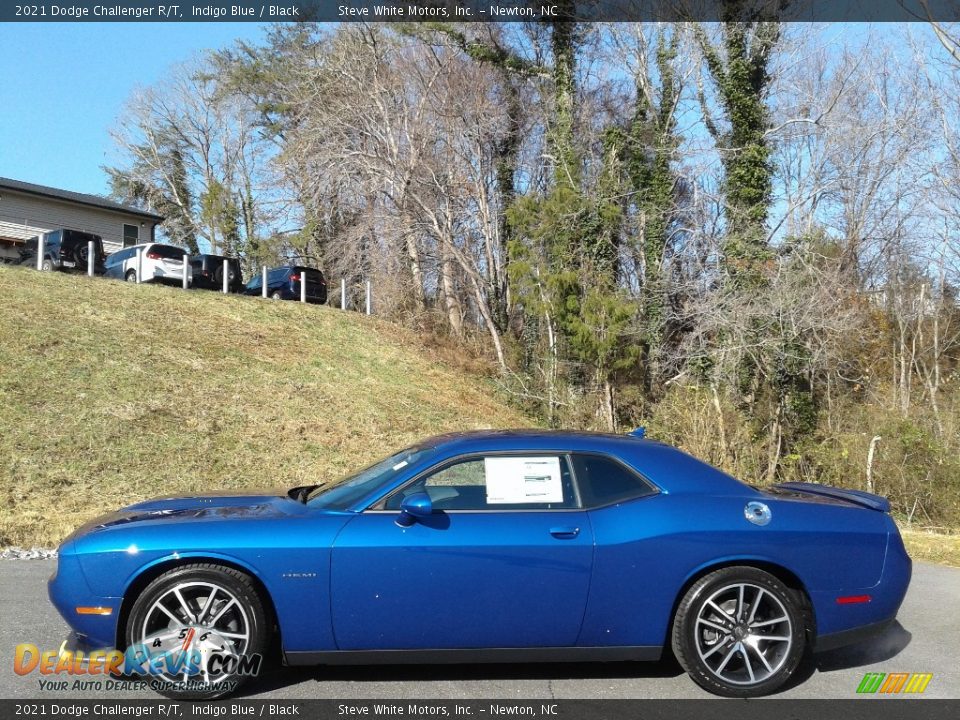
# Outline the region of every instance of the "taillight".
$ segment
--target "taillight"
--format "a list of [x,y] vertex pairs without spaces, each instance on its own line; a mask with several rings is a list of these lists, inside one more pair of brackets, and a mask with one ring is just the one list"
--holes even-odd
[[294,282],[298,282],[300,279],[300,275],[298,274],[294,274],[289,277],[290,281]]
[[837,605],[838,604],[844,605],[851,604],[870,603],[872,599],[870,595],[865,594],[863,595],[840,596],[836,598]]
[[161,257],[158,253],[154,252],[149,252],[145,255],[148,259],[157,260],[161,259]]

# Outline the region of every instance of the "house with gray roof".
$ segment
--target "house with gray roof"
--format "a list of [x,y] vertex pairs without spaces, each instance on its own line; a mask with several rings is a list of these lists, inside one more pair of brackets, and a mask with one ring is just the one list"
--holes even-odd
[[105,252],[111,253],[123,247],[155,240],[156,228],[163,220],[162,216],[94,195],[78,193],[11,179],[0,177],[0,262],[10,262],[19,258],[19,249],[27,239],[58,229],[69,229],[96,234],[102,238]]

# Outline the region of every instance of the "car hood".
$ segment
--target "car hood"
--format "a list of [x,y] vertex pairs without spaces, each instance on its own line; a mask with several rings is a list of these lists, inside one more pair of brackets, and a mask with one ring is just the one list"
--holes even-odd
[[290,498],[283,489],[270,491],[238,491],[166,496],[134,504],[94,519],[79,528],[72,534],[71,538],[102,530],[134,523],[171,523],[201,520],[270,518],[302,514],[307,510],[303,504]]

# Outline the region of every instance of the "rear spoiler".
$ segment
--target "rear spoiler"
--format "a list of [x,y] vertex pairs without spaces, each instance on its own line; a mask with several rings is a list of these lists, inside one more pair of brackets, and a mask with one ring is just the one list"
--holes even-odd
[[872,510],[889,513],[891,509],[890,503],[887,498],[863,491],[837,488],[814,483],[789,482],[776,485],[775,487],[790,491],[821,496],[847,501]]

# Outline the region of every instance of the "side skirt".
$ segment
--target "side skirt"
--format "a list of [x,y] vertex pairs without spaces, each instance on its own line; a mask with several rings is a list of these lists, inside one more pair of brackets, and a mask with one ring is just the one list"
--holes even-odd
[[507,663],[540,662],[598,662],[655,661],[661,659],[662,646],[626,646],[622,647],[567,647],[404,650],[297,651],[284,652],[284,660],[286,665],[318,665],[442,664]]

